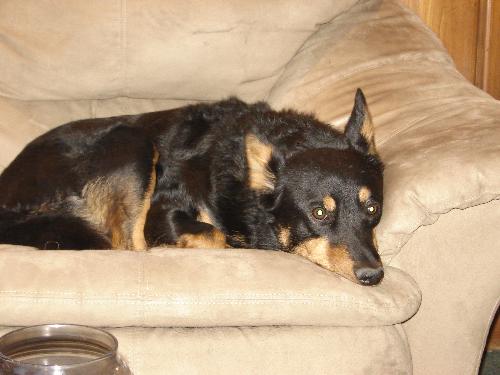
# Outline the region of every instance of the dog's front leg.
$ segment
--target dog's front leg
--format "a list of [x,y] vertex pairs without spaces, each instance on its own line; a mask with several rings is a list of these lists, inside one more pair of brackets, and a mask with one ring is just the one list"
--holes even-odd
[[226,237],[224,233],[210,224],[205,222],[199,221],[184,212],[178,211],[173,214],[173,219],[177,234],[176,245],[183,248],[225,248],[229,247],[226,241]]
[[166,202],[163,198],[161,203],[154,204],[148,214],[145,230],[145,236],[149,247],[153,247],[165,245],[175,246],[185,248],[228,248],[225,234],[211,224],[198,212],[195,209],[183,207],[178,200]]

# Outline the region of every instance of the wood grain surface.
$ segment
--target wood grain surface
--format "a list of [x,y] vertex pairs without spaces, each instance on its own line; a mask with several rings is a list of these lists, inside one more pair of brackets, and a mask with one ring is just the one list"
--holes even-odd
[[399,1],[416,12],[424,21],[440,38],[454,60],[458,70],[472,83],[500,99],[500,0],[401,0]]

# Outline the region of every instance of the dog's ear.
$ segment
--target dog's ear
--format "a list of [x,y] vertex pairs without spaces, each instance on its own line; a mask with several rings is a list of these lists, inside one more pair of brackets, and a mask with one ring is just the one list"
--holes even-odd
[[277,176],[281,167],[285,164],[283,155],[269,144],[260,140],[255,134],[249,133],[245,137],[245,147],[247,162],[248,174],[247,172],[249,188],[257,192],[258,197],[258,201],[261,207],[268,211],[274,210],[280,202],[282,195],[282,189],[277,186]]
[[262,141],[255,135],[249,132],[245,137],[245,148],[248,171],[248,184],[251,189],[261,193],[268,193],[274,191],[276,179],[275,171],[271,170],[270,165],[273,158],[273,149],[271,145]]
[[374,127],[368,109],[365,97],[361,89],[358,88],[356,92],[354,104],[351,114],[345,129],[345,135],[351,146],[356,150],[364,154],[377,155],[374,139]]

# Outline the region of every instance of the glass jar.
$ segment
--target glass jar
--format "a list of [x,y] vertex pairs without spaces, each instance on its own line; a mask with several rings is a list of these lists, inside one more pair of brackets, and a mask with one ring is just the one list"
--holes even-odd
[[19,329],[0,337],[0,375],[133,375],[118,353],[118,342],[112,334],[100,329],[77,325],[64,325],[55,324],[28,327]]

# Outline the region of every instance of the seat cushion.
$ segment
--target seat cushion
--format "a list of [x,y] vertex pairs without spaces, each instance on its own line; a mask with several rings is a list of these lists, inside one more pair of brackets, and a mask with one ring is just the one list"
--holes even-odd
[[[231,375],[238,373],[253,375],[267,375],[284,374],[291,375],[318,374],[353,375],[378,374],[411,374],[412,365],[410,351],[400,325],[379,327],[247,327],[187,328],[118,328],[109,330],[119,340],[119,351],[129,365],[134,375]],[[0,327],[0,335],[12,329]]]
[[348,326],[392,325],[409,319],[418,309],[420,302],[420,291],[412,279],[399,269],[387,267],[385,277],[380,285],[373,287],[359,286],[298,256],[274,251],[236,249],[226,250],[156,249],[146,252],[108,251],[42,251],[2,244],[0,254],[0,325],[21,326],[52,322],[66,322],[114,327],[129,326],[154,327],[244,326],[285,325]]

